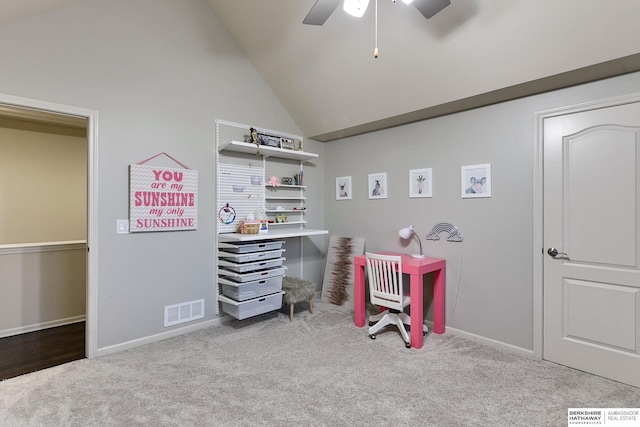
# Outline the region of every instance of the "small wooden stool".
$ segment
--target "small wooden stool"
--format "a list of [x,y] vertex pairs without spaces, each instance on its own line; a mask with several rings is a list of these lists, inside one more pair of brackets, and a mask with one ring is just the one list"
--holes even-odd
[[283,296],[283,302],[290,305],[290,321],[293,321],[294,307],[295,303],[306,301],[309,301],[309,310],[312,315],[313,313],[313,299],[315,292],[315,283],[294,277],[284,277],[283,280],[282,288],[285,293]]

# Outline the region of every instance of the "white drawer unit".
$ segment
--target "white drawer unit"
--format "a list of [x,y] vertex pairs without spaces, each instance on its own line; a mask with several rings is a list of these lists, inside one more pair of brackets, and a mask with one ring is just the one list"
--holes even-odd
[[254,241],[240,241],[236,242],[221,242],[218,246],[221,251],[241,254],[254,253],[258,253],[264,251],[276,250],[282,248],[284,241],[262,241],[258,242]]
[[268,269],[281,266],[286,258],[276,258],[278,259],[266,260],[262,260],[253,262],[237,263],[229,261],[223,259],[219,260],[218,265],[226,270],[230,270],[236,272],[242,273]]
[[280,256],[284,253],[283,245],[284,241],[245,241],[241,242],[220,242],[218,254],[218,281],[220,292],[218,299],[221,304],[222,311],[240,320],[276,310],[281,308],[282,300],[282,280],[287,268],[282,265],[286,258]]
[[279,292],[282,288],[283,276],[277,276],[265,279],[245,282],[238,282],[222,277],[218,279],[222,295],[237,301],[243,301]]
[[222,306],[222,310],[226,313],[240,320],[266,313],[272,311],[280,309],[282,305],[282,295],[285,293],[281,291],[276,293],[244,301],[239,301],[229,298],[224,295],[219,295],[218,298]]
[[242,263],[263,260],[267,260],[281,257],[285,250],[280,248],[279,250],[258,252],[252,252],[241,254],[236,253],[232,253],[221,250],[218,251],[218,256],[219,258],[231,261],[238,263]]

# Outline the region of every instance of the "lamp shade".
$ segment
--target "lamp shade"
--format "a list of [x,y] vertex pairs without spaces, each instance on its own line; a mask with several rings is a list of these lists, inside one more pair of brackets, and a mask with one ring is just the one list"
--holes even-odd
[[343,8],[345,12],[355,17],[359,18],[363,16],[369,4],[369,0],[344,0]]
[[399,230],[399,236],[403,239],[410,239],[414,231],[414,227],[412,226],[408,226],[410,227],[406,227]]
[[412,254],[409,256],[416,258],[425,258],[425,256],[422,249],[422,244],[419,237],[415,231],[414,226],[411,225],[411,226],[400,229],[398,233],[401,238],[406,240],[411,239],[414,235],[418,241],[420,248],[420,253],[418,254]]

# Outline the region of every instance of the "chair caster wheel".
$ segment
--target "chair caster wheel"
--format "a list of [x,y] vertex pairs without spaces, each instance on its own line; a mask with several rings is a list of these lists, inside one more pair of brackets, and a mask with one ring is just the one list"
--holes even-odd
[[373,326],[375,323],[376,322],[369,321],[368,326]]
[[405,343],[405,347],[407,348],[411,348],[411,344],[409,343]]
[[369,335],[370,339],[374,340],[376,339],[376,335],[375,334],[371,334]]

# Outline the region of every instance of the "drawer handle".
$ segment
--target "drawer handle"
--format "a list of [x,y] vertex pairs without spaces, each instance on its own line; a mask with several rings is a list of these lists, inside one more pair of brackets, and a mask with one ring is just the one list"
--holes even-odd
[[269,271],[268,271],[261,273],[261,275],[268,275],[269,273]]
[[263,285],[268,281],[264,280],[263,281],[259,281],[258,284],[259,285]]
[[258,302],[262,302],[266,301],[266,298],[262,298],[258,300]]

